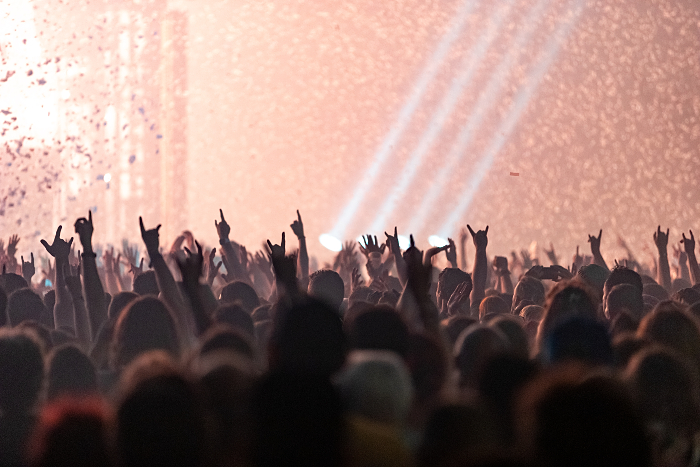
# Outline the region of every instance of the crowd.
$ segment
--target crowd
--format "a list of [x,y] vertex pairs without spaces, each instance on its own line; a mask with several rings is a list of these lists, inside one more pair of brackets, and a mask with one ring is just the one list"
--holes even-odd
[[[58,227],[54,239],[35,246],[29,258],[16,259],[19,238],[13,235],[0,251],[0,466],[337,466],[360,467],[409,466],[698,466],[700,459],[700,274],[692,231],[668,252],[670,233],[659,228],[652,236],[659,253],[652,265],[641,264],[630,252],[610,269],[600,250],[601,234],[588,236],[592,255],[575,254],[568,268],[563,266],[553,247],[546,251],[549,265],[525,252],[488,258],[488,226],[475,232],[470,226],[446,246],[421,251],[413,244],[402,252],[396,231],[346,244],[333,263],[312,272],[301,215],[290,225],[298,243],[289,249],[285,237],[253,255],[231,238],[231,229],[222,212],[215,223],[220,245],[206,250],[186,231],[167,249],[160,245],[159,229],[139,224],[147,257],[141,257],[139,247],[125,242],[121,251],[96,248],[101,225],[91,215],[74,222],[76,241]],[[41,269],[34,263],[40,247],[51,257]]]

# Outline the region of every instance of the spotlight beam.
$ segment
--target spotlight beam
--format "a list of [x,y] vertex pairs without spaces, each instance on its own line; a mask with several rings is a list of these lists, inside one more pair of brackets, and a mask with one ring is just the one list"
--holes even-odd
[[584,0],[577,0],[574,8],[567,21],[560,24],[550,45],[542,58],[528,77],[526,85],[520,90],[508,115],[494,135],[488,148],[484,153],[468,183],[458,197],[458,204],[443,224],[439,231],[441,236],[447,236],[455,227],[469,207],[480,184],[492,165],[495,157],[500,151],[517,124],[522,113],[526,108],[539,84],[557,55],[561,46],[568,36],[576,20],[583,10]]
[[367,193],[376,180],[382,167],[405,130],[430,84],[434,79],[442,63],[455,42],[460,36],[469,16],[477,2],[476,0],[467,0],[461,6],[448,32],[441,40],[425,66],[411,94],[401,109],[397,120],[382,142],[374,156],[372,163],[360,180],[356,187],[350,200],[343,210],[331,232],[336,238],[343,238],[345,231],[362,203]]
[[481,94],[475,106],[475,110],[471,115],[454,142],[446,159],[447,163],[443,165],[435,178],[429,191],[423,198],[419,207],[409,223],[409,231],[416,232],[421,228],[428,214],[432,211],[434,204],[439,196],[446,188],[446,184],[465,155],[465,151],[482,122],[487,110],[491,109],[502,88],[506,83],[506,78],[520,54],[521,49],[529,40],[536,28],[535,21],[549,4],[549,0],[540,0],[532,9],[525,20],[525,26],[516,38],[515,43],[501,62],[493,75],[486,88]]
[[512,0],[499,9],[495,20],[487,29],[471,52],[465,56],[461,63],[459,75],[454,79],[448,91],[444,96],[417,145],[405,165],[398,182],[378,210],[377,214],[368,231],[372,232],[379,231],[385,226],[387,218],[394,210],[401,197],[414,179],[425,157],[442,131],[447,120],[459,102],[459,97],[463,94],[464,90],[471,82],[484,56],[499,33],[503,22],[512,5]]

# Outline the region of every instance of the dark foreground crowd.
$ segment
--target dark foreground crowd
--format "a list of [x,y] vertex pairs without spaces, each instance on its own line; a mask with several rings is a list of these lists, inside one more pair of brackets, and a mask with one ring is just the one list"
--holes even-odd
[[[230,238],[231,229],[222,212],[215,225],[220,241],[214,250],[204,249],[187,231],[167,250],[160,247],[158,227],[149,229],[140,221],[146,257],[126,242],[118,253],[93,247],[93,228],[99,236],[99,219],[81,218],[74,223],[76,242],[59,227],[54,238],[18,261],[16,235],[0,251],[0,466],[338,466],[359,467],[414,466],[700,466],[700,274],[692,232],[669,250],[669,232],[658,229],[652,236],[658,252],[650,266],[637,261],[630,251],[609,270],[600,250],[601,234],[589,237],[591,256],[576,253],[569,267],[560,266],[554,249],[546,250],[548,266],[524,251],[507,257],[487,257],[488,230],[464,230],[457,242],[420,252],[414,245],[402,252],[396,231],[346,244],[333,263],[311,274],[301,215],[290,227],[297,238],[293,250],[282,241],[252,255]],[[40,247],[51,257],[41,268],[33,261]],[[450,264],[440,271],[433,264]]]

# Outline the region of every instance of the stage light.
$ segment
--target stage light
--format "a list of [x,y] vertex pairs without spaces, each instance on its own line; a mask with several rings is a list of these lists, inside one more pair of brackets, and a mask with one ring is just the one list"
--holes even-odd
[[61,91],[61,96],[64,100],[68,100],[71,96],[71,94],[70,90],[66,89],[65,89]]
[[441,40],[428,61],[413,89],[411,94],[400,110],[397,120],[378,148],[371,164],[359,181],[348,204],[344,207],[336,223],[330,232],[337,238],[342,238],[347,228],[379,174],[380,170],[388,158],[410,122],[412,117],[429,86],[434,79],[442,63],[445,59],[453,44],[460,36],[470,14],[477,2],[476,0],[467,0],[461,6],[447,33]]
[[514,129],[522,113],[526,108],[533,94],[557,55],[562,44],[570,32],[576,20],[583,10],[584,0],[578,0],[567,21],[561,23],[554,34],[554,38],[536,66],[528,76],[525,86],[521,88],[506,118],[495,132],[493,137],[487,149],[484,153],[464,189],[457,197],[458,203],[456,207],[450,214],[439,230],[441,235],[449,235],[463,217],[465,212],[469,207],[480,184],[492,165],[495,157],[500,151],[505,142]]
[[440,247],[445,246],[449,244],[448,240],[437,235],[431,235],[428,239],[429,244],[434,247]]
[[333,236],[329,234],[322,234],[319,238],[320,243],[329,250],[334,252],[338,252],[342,250],[343,246],[342,241]]
[[398,235],[399,247],[403,250],[407,250],[410,246],[410,238],[402,235]]
[[498,35],[503,21],[510,10],[513,0],[499,8],[495,20],[489,24],[474,48],[467,54],[461,62],[459,75],[453,80],[449,89],[438,106],[421,138],[406,163],[397,183],[393,187],[391,192],[377,211],[377,214],[369,230],[374,231],[381,230],[387,222],[387,218],[393,213],[398,202],[402,199],[403,195],[413,181],[426,156],[440,134],[449,117],[460,102],[460,98],[471,81],[482,62],[493,41]]
[[[409,223],[409,231],[419,231],[423,226],[425,219],[432,209],[438,197],[448,185],[448,181],[458,166],[464,156],[465,151],[482,122],[487,110],[492,108],[503,87],[507,82],[506,77],[516,63],[517,58],[536,29],[537,20],[541,17],[545,7],[549,4],[549,0],[540,0],[530,11],[524,22],[525,26],[516,37],[515,42],[509,49],[508,53],[499,64],[479,98],[476,104],[475,109],[458,135],[438,173],[434,179],[428,192],[422,199],[421,203]],[[440,230],[442,236],[444,231]]]
[[103,179],[105,183],[110,183],[112,177],[110,173],[106,173],[105,175],[104,173]]

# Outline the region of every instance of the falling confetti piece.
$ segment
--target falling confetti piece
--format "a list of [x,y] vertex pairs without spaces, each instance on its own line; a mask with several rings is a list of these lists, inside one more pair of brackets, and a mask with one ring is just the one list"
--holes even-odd
[[510,172],[510,176],[519,176],[519,173],[515,172]]

